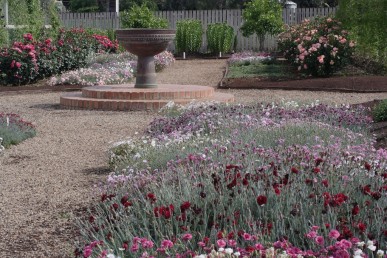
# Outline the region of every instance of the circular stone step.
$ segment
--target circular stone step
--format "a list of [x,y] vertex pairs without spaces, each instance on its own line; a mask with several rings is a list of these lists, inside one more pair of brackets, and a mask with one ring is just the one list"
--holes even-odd
[[156,111],[172,101],[177,104],[185,105],[193,101],[204,102],[204,101],[227,102],[234,102],[234,96],[230,94],[215,92],[212,87],[189,85],[161,85],[157,88],[151,89],[138,89],[133,87],[124,87],[120,84],[115,86],[96,86],[83,88],[81,92],[72,92],[64,94],[60,98],[60,103],[62,107],[69,109],[83,109],[94,110],[117,111],[151,110]]
[[214,93],[214,89],[211,87],[192,85],[176,85],[166,84],[160,85],[156,88],[134,88],[134,84],[125,84],[121,85],[97,86],[88,87],[82,88],[82,96],[86,98],[105,99],[115,99],[138,100],[162,100],[185,99],[197,99],[208,98]]

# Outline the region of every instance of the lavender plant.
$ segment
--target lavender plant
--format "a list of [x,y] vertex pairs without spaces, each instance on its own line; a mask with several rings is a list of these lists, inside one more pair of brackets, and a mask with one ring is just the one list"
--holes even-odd
[[34,126],[29,122],[23,120],[19,115],[15,114],[10,114],[0,113],[0,153],[6,148],[10,147],[11,145],[15,145],[23,141],[36,135],[36,131]]

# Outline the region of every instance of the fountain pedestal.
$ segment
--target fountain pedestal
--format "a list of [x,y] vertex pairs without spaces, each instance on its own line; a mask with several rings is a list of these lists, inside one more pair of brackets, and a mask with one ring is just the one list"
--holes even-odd
[[160,53],[166,49],[175,36],[175,31],[167,29],[123,29],[119,30],[116,30],[117,41],[128,51],[138,56],[135,88],[152,88],[157,87],[155,67],[154,60],[154,56]]

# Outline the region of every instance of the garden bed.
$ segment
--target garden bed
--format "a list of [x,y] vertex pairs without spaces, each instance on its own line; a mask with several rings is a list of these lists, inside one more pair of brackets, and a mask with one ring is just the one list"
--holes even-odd
[[363,93],[370,92],[387,92],[387,77],[383,76],[347,76],[324,78],[314,78],[291,80],[287,80],[271,81],[264,77],[227,78],[227,74],[219,84],[219,88],[251,89],[270,89],[293,90],[327,91],[344,92],[358,92]]

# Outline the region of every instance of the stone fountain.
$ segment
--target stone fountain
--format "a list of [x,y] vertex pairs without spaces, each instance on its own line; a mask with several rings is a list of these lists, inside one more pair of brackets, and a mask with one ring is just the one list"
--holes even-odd
[[154,60],[154,56],[165,50],[174,38],[175,34],[175,30],[163,29],[122,29],[116,31],[117,39],[122,46],[128,51],[138,56],[136,79],[135,84],[110,85],[100,86],[84,87],[81,92],[74,92],[65,94],[61,96],[60,101],[61,106],[65,108],[75,109],[118,110],[124,111],[129,110],[158,110],[172,100],[177,104],[187,104],[193,101],[207,101],[230,102],[234,101],[234,96],[230,94],[220,93],[215,92],[214,88],[210,87],[194,85],[187,85],[157,84]]

